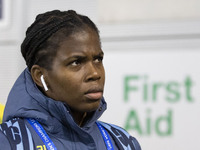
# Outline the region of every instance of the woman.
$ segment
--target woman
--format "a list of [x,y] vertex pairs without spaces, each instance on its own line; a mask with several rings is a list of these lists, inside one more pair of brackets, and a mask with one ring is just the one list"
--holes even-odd
[[70,150],[86,150],[127,149],[140,150],[140,147],[136,139],[131,136],[124,130],[116,126],[97,121],[106,108],[106,103],[103,97],[103,93],[105,77],[104,68],[102,62],[104,53],[101,48],[101,44],[98,30],[96,26],[88,17],[78,14],[74,10],[64,11],[54,10],[37,16],[35,22],[27,29],[26,36],[21,46],[21,51],[28,68],[24,70],[15,83],[8,97],[4,113],[3,124],[1,125],[0,142],[5,144],[0,146],[1,150],[18,149],[22,149],[26,150],[33,149],[39,149],[43,150],[47,149]]

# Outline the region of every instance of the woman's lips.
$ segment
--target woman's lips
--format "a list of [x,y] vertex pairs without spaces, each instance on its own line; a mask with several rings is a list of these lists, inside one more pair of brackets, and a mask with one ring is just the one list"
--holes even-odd
[[89,99],[94,100],[98,100],[102,98],[103,94],[102,92],[91,92],[93,93],[88,93],[84,95]]

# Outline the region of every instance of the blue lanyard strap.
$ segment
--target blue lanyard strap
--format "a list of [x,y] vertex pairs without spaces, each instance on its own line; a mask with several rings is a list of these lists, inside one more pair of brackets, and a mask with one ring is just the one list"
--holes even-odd
[[97,125],[102,135],[107,148],[107,150],[114,150],[114,148],[112,144],[111,140],[108,133],[103,127],[100,123],[96,122]]
[[30,119],[31,118],[27,119],[27,120],[34,129],[36,132],[40,137],[46,146],[47,149],[50,150],[57,150],[57,149],[54,144],[49,137],[43,128],[39,123],[39,122],[34,119]]
[[[54,144],[49,137],[43,128],[39,123],[39,122],[34,119],[30,119],[30,118],[26,120],[29,122],[29,123],[40,137],[48,150],[57,150],[57,149]],[[100,123],[96,122],[97,125],[102,135],[107,148],[107,150],[114,150],[114,148],[112,144],[111,140],[108,133],[103,127]]]

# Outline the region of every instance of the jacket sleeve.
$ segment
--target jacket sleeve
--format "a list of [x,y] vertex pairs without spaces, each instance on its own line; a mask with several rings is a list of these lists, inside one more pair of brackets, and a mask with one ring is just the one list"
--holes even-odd
[[1,142],[0,146],[0,150],[11,150],[11,147],[9,142],[7,138],[0,129],[0,144]]
[[127,131],[120,127],[115,125],[102,122],[99,121],[100,124],[105,128],[106,128],[111,135],[117,145],[120,150],[141,150],[140,144],[139,143],[136,138],[135,138],[128,133]]
[[133,143],[136,150],[141,150],[141,147],[139,143],[136,138],[135,138],[131,136],[132,138],[132,143]]

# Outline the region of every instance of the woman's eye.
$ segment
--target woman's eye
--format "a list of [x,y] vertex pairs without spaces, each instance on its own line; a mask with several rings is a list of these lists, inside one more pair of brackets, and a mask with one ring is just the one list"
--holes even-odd
[[99,57],[95,59],[95,62],[99,63],[97,62],[102,62],[103,58],[104,57]]
[[80,64],[80,61],[76,60],[75,62],[74,60],[71,64],[72,66],[76,66]]

